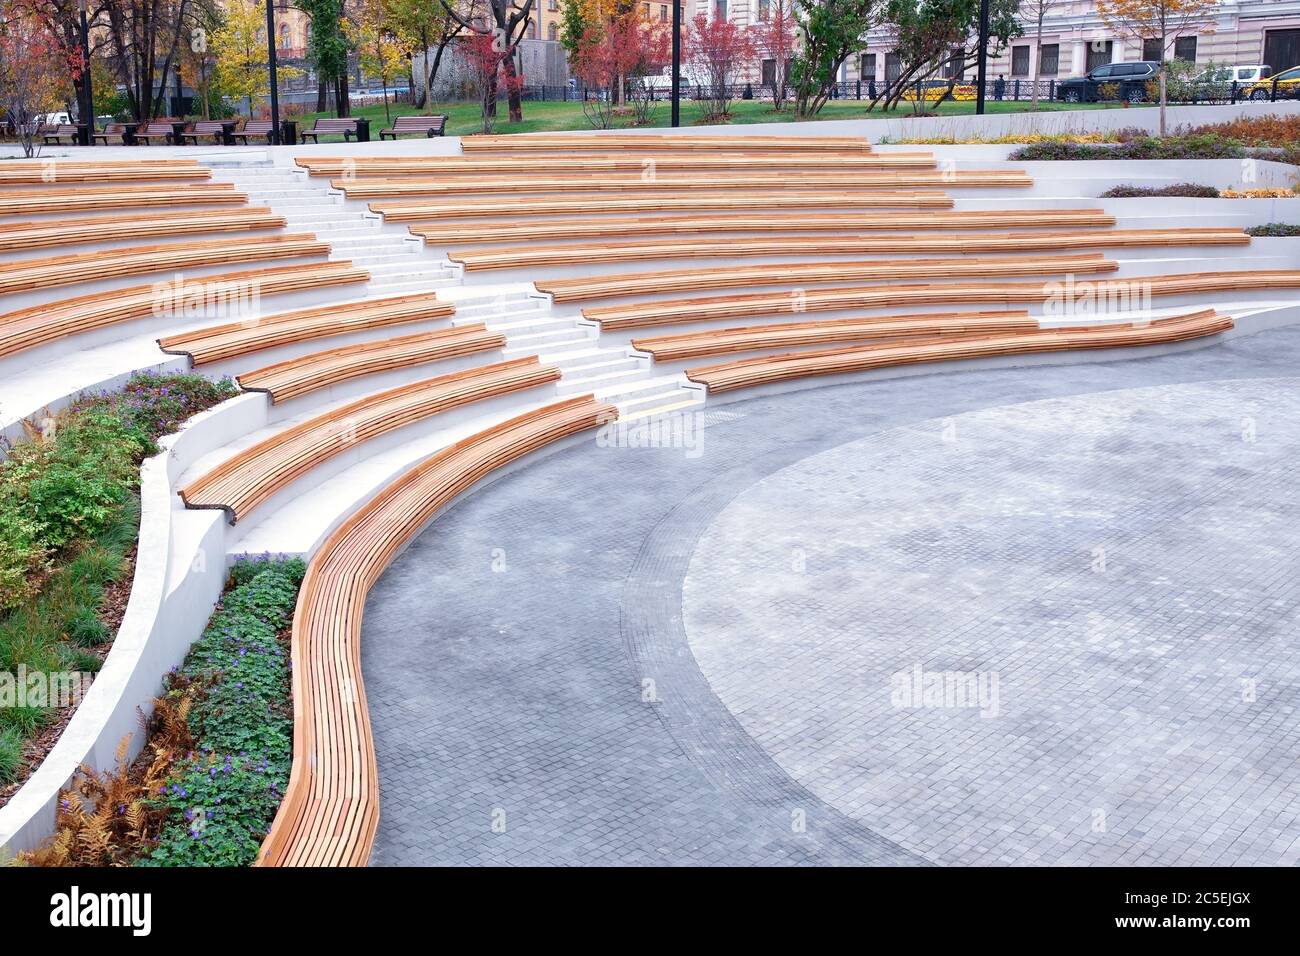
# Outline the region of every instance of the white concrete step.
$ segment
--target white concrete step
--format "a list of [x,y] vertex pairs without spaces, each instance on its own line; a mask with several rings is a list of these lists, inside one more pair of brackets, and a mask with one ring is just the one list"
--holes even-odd
[[603,401],[623,405],[634,399],[640,399],[680,387],[684,380],[680,374],[641,379],[599,388],[595,391],[596,399]]
[[561,368],[568,375],[587,377],[587,376],[612,372],[644,369],[650,366],[649,360],[630,356],[616,349],[601,349],[584,359],[558,359],[552,354],[543,354],[545,362]]
[[682,389],[675,393],[665,393],[643,401],[635,408],[628,407],[633,403],[619,404],[620,414],[619,423],[625,425],[644,422],[670,415],[680,414],[703,407],[707,403],[703,397],[680,399],[678,395],[686,393],[692,390]]
[[380,278],[371,282],[368,287],[371,294],[382,296],[389,296],[416,293],[424,291],[431,291],[448,286],[459,285],[458,280],[449,278],[445,279],[438,279],[432,278],[424,280],[398,282]]
[[701,390],[687,388],[679,384],[672,388],[655,390],[651,393],[617,403],[623,418],[636,414],[661,412],[670,407],[686,406],[696,406],[705,404],[705,393]]
[[577,330],[558,330],[549,332],[539,332],[520,335],[507,335],[506,355],[539,354],[543,351],[554,350],[558,347],[577,346],[585,341],[592,341]]
[[597,371],[593,375],[589,369],[587,374],[571,375],[566,373],[557,387],[557,393],[563,395],[592,392],[624,385],[644,379],[650,375],[649,363],[645,363],[644,367],[636,367],[629,369],[618,369]]

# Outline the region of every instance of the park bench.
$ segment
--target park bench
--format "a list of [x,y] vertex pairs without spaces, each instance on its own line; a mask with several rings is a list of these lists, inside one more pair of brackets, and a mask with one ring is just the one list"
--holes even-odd
[[146,145],[152,145],[153,141],[160,140],[166,145],[175,142],[176,146],[182,144],[175,141],[175,124],[169,121],[157,121],[146,124],[143,129],[137,129],[134,135],[137,142]]
[[247,195],[235,191],[231,183],[206,182],[184,185],[151,185],[99,186],[87,188],[69,188],[55,187],[7,190],[0,193],[0,215],[40,214],[147,207],[228,204],[243,204],[247,202]]
[[562,377],[558,368],[541,365],[535,355],[499,363],[476,367],[394,387],[341,405],[275,434],[236,455],[182,488],[180,494],[188,508],[222,508],[232,525],[308,472],[357,444],[463,405],[556,382]]
[[1127,323],[1065,329],[1042,329],[987,336],[961,337],[938,336],[928,340],[769,355],[688,369],[687,379],[705,386],[711,394],[803,377],[846,373],[924,363],[1079,349],[1128,347],[1172,343],[1221,333],[1234,327],[1231,318],[1216,315],[1212,309],[1142,324]]
[[[168,315],[156,283],[102,292],[46,303],[0,315],[0,357],[8,357],[28,349],[124,322]],[[197,287],[221,291],[249,288],[264,296],[369,281],[369,273],[347,261],[333,261],[316,264],[281,266],[203,276],[190,280]]]
[[534,410],[471,435],[406,471],[333,532],[311,559],[300,593],[291,636],[295,717],[292,770],[285,795],[258,856],[258,866],[364,866],[369,859],[379,814],[379,789],[360,658],[361,621],[367,594],[394,557],[447,505],[492,472],[542,447],[617,419],[618,410],[586,395]]
[[394,222],[494,216],[519,217],[548,214],[580,214],[620,212],[676,212],[709,209],[725,211],[802,209],[811,210],[857,208],[951,208],[954,200],[940,192],[893,192],[865,190],[859,193],[778,191],[768,192],[706,192],[688,196],[672,195],[614,196],[602,197],[594,207],[592,199],[566,196],[546,197],[495,197],[442,200],[438,202],[415,200],[369,203],[370,210]]
[[[858,286],[807,290],[797,298],[786,292],[767,292],[645,302],[584,308],[582,316],[599,324],[605,331],[724,320],[747,317],[849,309],[871,309],[943,304],[970,306],[1044,302],[1052,293],[1044,283],[993,282],[989,283],[934,283]],[[1142,293],[1149,296],[1180,295],[1300,288],[1300,270],[1240,271],[1146,275],[1141,278]],[[1104,292],[1106,280],[1097,280],[1098,288]]]
[[243,124],[242,128],[233,134],[234,139],[242,141],[244,145],[249,145],[249,138],[257,136],[265,137],[269,145],[272,138],[273,125],[270,121],[248,120]]
[[305,142],[308,138],[317,143],[319,135],[335,135],[342,134],[346,141],[350,141],[356,133],[357,125],[356,118],[322,118],[316,119],[312,128],[301,133],[301,137]]
[[328,257],[330,250],[328,243],[318,240],[313,233],[257,237],[245,237],[109,249],[39,258],[25,258],[0,264],[0,295],[32,290],[210,266],[294,258]]
[[59,124],[51,126],[44,126],[39,130],[45,145],[65,145],[74,145],[78,143],[80,134],[78,127],[74,124]]
[[387,137],[396,140],[399,135],[405,133],[418,133],[430,138],[444,135],[445,126],[447,119],[446,115],[421,116],[417,115],[398,116],[390,128],[381,130],[379,136],[381,141]]
[[146,218],[137,214],[78,218],[67,218],[0,224],[0,252],[54,246],[65,246],[121,240],[284,228],[286,219],[272,213],[269,208],[239,207],[241,208],[154,213]]
[[456,357],[504,349],[506,345],[505,334],[488,330],[481,322],[450,328],[340,346],[293,358],[238,375],[236,379],[242,389],[268,393],[274,405],[360,377],[401,368],[407,368]]
[[92,134],[92,143],[101,143],[106,146],[111,145],[128,145],[128,125],[123,123],[107,123],[102,132]]
[[644,294],[686,292],[752,286],[791,286],[834,282],[929,278],[947,278],[1104,273],[1116,271],[1118,264],[1099,253],[1088,253],[1044,257],[1016,256],[985,258],[970,256],[936,259],[880,259],[802,263],[784,263],[583,276],[561,279],[539,279],[534,283],[537,290],[551,295],[554,302],[561,303]]
[[210,137],[215,144],[226,144],[226,130],[231,127],[232,121],[219,121],[197,121],[191,124],[189,128],[180,134],[180,142],[183,146],[187,141],[191,141],[197,146],[201,137]]
[[438,301],[434,293],[425,292],[312,307],[262,316],[256,324],[237,322],[211,326],[161,338],[158,344],[164,353],[188,356],[195,367],[201,366],[286,345],[357,332],[384,329],[399,325],[450,317],[455,313],[452,303]]

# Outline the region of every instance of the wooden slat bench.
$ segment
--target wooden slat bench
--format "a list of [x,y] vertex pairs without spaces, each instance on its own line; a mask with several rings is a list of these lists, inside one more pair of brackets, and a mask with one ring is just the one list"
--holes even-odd
[[777,192],[773,193],[715,192],[684,196],[602,196],[597,203],[588,198],[548,197],[490,197],[483,199],[445,200],[434,202],[416,200],[370,203],[369,208],[389,221],[399,222],[497,216],[523,217],[542,214],[639,212],[660,211],[816,209],[917,208],[951,209],[954,200],[940,192],[894,192],[865,190],[859,193],[832,192],[828,193]]
[[192,142],[197,146],[200,138],[207,137],[217,144],[223,144],[225,140],[225,131],[228,121],[196,121],[180,136],[181,144]]
[[687,379],[706,386],[711,394],[803,377],[844,373],[922,363],[1074,349],[1127,347],[1175,342],[1221,333],[1233,327],[1232,318],[1217,316],[1212,309],[1201,312],[1159,320],[1143,325],[1125,324],[1031,331],[981,337],[951,338],[938,336],[934,340],[770,355],[689,369]]
[[395,119],[391,127],[380,131],[379,136],[381,141],[387,138],[396,140],[402,133],[414,133],[423,135],[429,138],[444,135],[447,116],[442,114],[434,115],[412,115],[400,116]]
[[315,120],[312,129],[304,131],[300,134],[304,142],[308,139],[318,143],[320,134],[335,135],[342,134],[346,142],[350,141],[356,133],[357,118],[328,118],[322,117]]
[[707,153],[669,153],[652,157],[629,153],[577,154],[560,158],[527,155],[511,156],[489,154],[465,156],[323,157],[298,157],[294,162],[313,176],[337,176],[348,172],[364,177],[447,175],[469,177],[515,173],[586,173],[644,172],[652,162],[656,170],[722,170],[755,171],[783,169],[794,170],[864,170],[934,168],[936,162],[931,152],[754,154],[731,152]]
[[895,338],[949,336],[1037,330],[1040,323],[1026,311],[962,312],[910,314],[748,326],[633,339],[633,348],[651,354],[656,362],[669,362],[764,350]]
[[[796,298],[788,292],[737,294],[583,308],[584,318],[598,322],[605,331],[759,316],[860,308],[869,309],[941,304],[971,305],[1045,302],[1052,294],[1053,283],[998,283],[900,284],[813,289]],[[1104,280],[1075,282],[1075,294],[1133,296],[1143,293],[1153,296],[1300,288],[1300,270],[1261,270],[1253,271],[1144,275],[1132,280]]]
[[145,145],[151,145],[156,139],[165,144],[173,143],[175,127],[172,122],[168,121],[149,122],[141,129],[137,129],[135,137],[138,142]]
[[1042,252],[1067,249],[1157,247],[1248,244],[1251,238],[1240,228],[1207,227],[1085,232],[955,233],[883,236],[866,233],[829,236],[781,235],[752,238],[683,239],[544,245],[519,245],[457,249],[447,257],[470,271],[561,265],[588,265],[627,263],[665,259],[691,259],[789,255],[841,255],[877,251],[884,253],[923,252]]
[[605,424],[617,417],[617,409],[583,396],[521,415],[478,433],[434,455],[403,474],[335,531],[311,560],[300,593],[291,638],[294,714],[293,762],[287,791],[256,861],[259,866],[363,866],[368,861],[379,814],[379,789],[360,658],[361,623],[368,592],[395,556],[444,507],[491,472],[553,442]]
[[73,145],[77,143],[80,135],[78,127],[74,124],[58,124],[51,127],[42,129],[41,134],[45,145]]
[[692,176],[656,175],[652,177],[617,174],[596,177],[589,174],[493,178],[480,178],[468,183],[456,179],[386,178],[347,178],[331,180],[330,185],[354,199],[412,196],[461,196],[467,194],[523,194],[584,191],[628,193],[661,191],[671,194],[723,190],[838,190],[848,193],[876,190],[894,192],[922,188],[1011,188],[1032,186],[1032,179],[1018,170],[974,170],[949,173],[932,171],[893,173],[828,174],[798,173],[779,174],[739,172]]
[[318,264],[282,266],[226,273],[187,280],[183,288],[175,291],[175,302],[169,302],[166,289],[160,290],[155,283],[57,301],[0,315],[0,357],[5,357],[70,336],[129,321],[172,314],[178,308],[183,312],[193,303],[193,295],[200,292],[217,305],[239,300],[253,293],[263,296],[369,281],[369,273],[346,260]]
[[424,292],[319,306],[262,316],[257,323],[235,322],[212,326],[158,339],[164,353],[188,356],[195,368],[285,345],[363,331],[386,329],[394,326],[449,317],[455,313],[452,303],[438,301],[434,293]]
[[805,263],[785,263],[585,276],[535,281],[535,287],[561,303],[661,292],[683,292],[751,286],[789,285],[796,288],[809,283],[926,278],[956,278],[1033,275],[1086,274],[1116,271],[1117,263],[1098,252],[1044,257],[1008,256],[993,258],[968,257],[936,259],[884,259]]
[[231,209],[201,210],[177,212],[155,212],[146,217],[131,215],[52,219],[0,224],[0,251],[22,250],[51,246],[64,246],[107,241],[284,228],[286,220],[264,207],[242,207]]
[[272,134],[272,123],[268,121],[249,120],[245,122],[241,129],[233,134],[235,139],[242,141],[244,145],[249,145],[249,138],[258,136],[266,138],[269,144]]
[[180,496],[189,508],[223,508],[231,525],[246,517],[251,511],[315,467],[362,442],[445,411],[478,401],[555,382],[562,376],[558,367],[541,365],[535,355],[524,358],[468,369],[391,388],[350,402],[277,433],[243,451],[180,489]]
[[248,201],[246,195],[233,189],[233,184],[208,182],[182,185],[134,185],[107,187],[69,188],[50,187],[0,191],[0,215],[38,214],[163,206],[242,205]]
[[294,258],[323,258],[329,256],[330,246],[310,233],[259,237],[247,237],[122,248],[12,261],[0,266],[0,295],[33,290],[199,267]]
[[1099,209],[1050,210],[1019,209],[1015,210],[898,212],[892,213],[820,213],[814,217],[799,213],[766,213],[762,216],[725,214],[621,217],[573,217],[554,219],[531,219],[525,222],[451,222],[410,226],[410,232],[432,243],[449,244],[465,242],[601,238],[661,235],[700,235],[786,231],[820,232],[858,230],[901,231],[909,232],[948,229],[1048,228],[1091,228],[1115,225],[1115,217]]
[[96,144],[101,143],[106,146],[111,144],[126,145],[127,126],[123,123],[108,123],[101,132],[93,133],[92,143]]
[[401,368],[407,368],[456,357],[503,349],[506,345],[505,334],[488,330],[481,322],[457,327],[335,347],[270,365],[236,376],[236,380],[242,389],[269,393],[273,405],[359,377]]
[[178,180],[205,180],[211,178],[211,171],[191,160],[93,161],[63,160],[59,159],[36,162],[9,162],[0,164],[0,185],[27,185]]
[[470,136],[461,139],[463,153],[532,151],[537,150],[609,151],[614,150],[744,150],[765,149],[792,152],[819,151],[870,151],[870,144],[865,138],[845,136],[714,135],[598,134],[533,133],[527,134]]

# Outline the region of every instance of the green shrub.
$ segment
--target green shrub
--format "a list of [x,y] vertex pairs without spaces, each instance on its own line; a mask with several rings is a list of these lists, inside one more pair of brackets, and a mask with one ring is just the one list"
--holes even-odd
[[1116,186],[1102,193],[1100,198],[1174,197],[1203,198],[1219,198],[1220,192],[1216,187],[1187,183],[1180,183],[1161,187],[1137,186]]
[[16,780],[22,764],[23,740],[21,734],[13,727],[0,727],[0,784],[9,784]]
[[263,559],[237,563],[231,574],[232,588],[172,681],[173,694],[197,685],[202,689],[187,720],[199,749],[175,767],[158,799],[171,811],[152,850],[140,865],[192,866],[199,865],[234,866],[251,864],[279,806],[288,779],[292,757],[292,707],[288,649],[278,635],[290,626],[305,566],[301,560]]
[[1138,136],[1116,145],[1063,142],[1043,142],[1031,144],[1014,151],[1008,156],[1012,160],[1028,161],[1037,160],[1166,160],[1239,158],[1244,155],[1244,149],[1238,141],[1209,133],[1194,133],[1169,137]]
[[94,610],[89,607],[82,607],[77,612],[70,623],[68,629],[68,637],[76,645],[83,648],[95,647],[108,641],[110,636],[107,626],[102,622]]
[[1300,224],[1275,222],[1246,228],[1246,234],[1256,237],[1291,237],[1300,236]]

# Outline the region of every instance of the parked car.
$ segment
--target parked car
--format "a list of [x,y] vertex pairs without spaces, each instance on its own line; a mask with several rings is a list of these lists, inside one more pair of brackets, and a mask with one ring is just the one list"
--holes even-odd
[[1225,68],[1231,73],[1227,78],[1230,82],[1235,80],[1238,84],[1259,82],[1272,76],[1272,68],[1267,65],[1245,65]]
[[1242,97],[1254,100],[1266,100],[1271,98],[1274,85],[1276,83],[1278,97],[1295,98],[1300,94],[1300,67],[1293,67],[1252,85],[1242,92]]
[[1147,82],[1156,76],[1160,68],[1160,63],[1156,61],[1137,61],[1105,64],[1096,68],[1083,77],[1069,78],[1057,82],[1055,96],[1057,100],[1070,103],[1093,102],[1109,99],[1126,100],[1130,102],[1144,102],[1147,98]]

